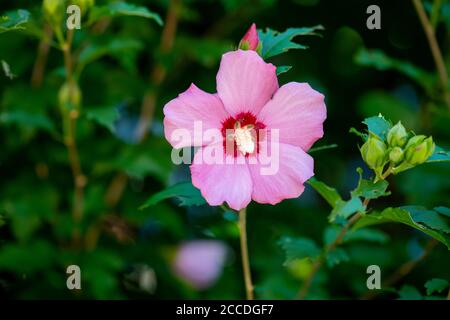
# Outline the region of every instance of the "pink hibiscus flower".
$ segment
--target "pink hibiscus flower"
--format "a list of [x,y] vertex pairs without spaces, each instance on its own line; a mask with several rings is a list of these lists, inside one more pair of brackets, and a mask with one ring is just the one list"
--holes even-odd
[[[259,203],[276,204],[284,199],[299,197],[304,190],[304,184],[313,174],[314,160],[307,152],[314,142],[323,136],[323,123],[326,118],[326,108],[323,95],[313,89],[306,83],[291,82],[279,88],[275,66],[266,62],[254,51],[237,50],[223,54],[217,77],[217,94],[212,94],[202,91],[193,84],[176,98],[167,103],[164,108],[164,126],[166,138],[174,148],[193,146],[199,148],[190,167],[193,185],[199,189],[209,205],[220,205],[225,201],[232,209],[239,210],[247,206],[252,199]],[[268,154],[276,150],[277,171],[270,174],[263,174],[263,167]],[[213,130],[219,131],[220,141],[207,142],[196,131],[200,120],[202,133]],[[177,131],[190,132],[192,139],[180,143]],[[220,155],[224,160],[213,163],[204,161],[211,154]],[[276,142],[271,137],[276,136]]]
[[197,289],[205,289],[211,287],[221,275],[226,259],[228,249],[222,242],[213,240],[194,240],[182,244],[179,248],[177,252],[172,266],[176,274],[181,278],[185,280]]

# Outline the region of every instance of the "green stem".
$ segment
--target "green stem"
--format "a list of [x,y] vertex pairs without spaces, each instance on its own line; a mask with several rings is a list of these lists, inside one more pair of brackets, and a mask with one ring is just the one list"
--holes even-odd
[[[74,185],[74,196],[72,213],[73,219],[77,227],[73,231],[73,239],[74,243],[78,243],[80,239],[79,229],[84,213],[84,190],[87,180],[82,170],[77,144],[76,137],[77,120],[79,116],[79,110],[68,110],[62,106],[63,127],[65,130],[64,137],[64,142],[66,146],[73,177]],[[73,75],[73,59],[71,49],[73,37],[73,30],[67,30],[67,39],[64,39],[60,28],[56,28],[56,34],[61,46],[63,53],[65,72],[66,70],[66,83],[71,83],[70,90],[74,90],[72,84],[74,80]],[[71,97],[74,93],[70,93]]]
[[254,300],[253,285],[251,275],[249,259],[248,250],[247,240],[246,223],[246,208],[239,211],[239,217],[240,239],[241,252],[242,258],[243,272],[245,284],[247,300]]
[[392,166],[388,166],[390,167],[381,175],[381,180],[385,180],[392,172]]

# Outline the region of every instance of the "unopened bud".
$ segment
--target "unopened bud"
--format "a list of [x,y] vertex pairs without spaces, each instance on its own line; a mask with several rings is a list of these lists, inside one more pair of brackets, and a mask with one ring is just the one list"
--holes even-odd
[[413,165],[417,165],[423,163],[433,154],[435,147],[432,137],[427,137],[423,135],[418,135],[411,138],[408,142],[405,148],[406,149],[405,154],[405,159],[409,164]]
[[76,82],[72,81],[71,81],[64,83],[60,90],[59,91],[58,95],[59,103],[62,108],[71,109],[78,109],[81,103],[81,91]]
[[253,23],[248,30],[242,39],[239,44],[239,49],[246,50],[253,50],[259,52],[257,53],[261,53],[262,45],[262,44],[259,39],[258,33],[256,27],[257,26]]
[[51,21],[57,22],[62,21],[63,16],[65,12],[64,5],[65,0],[44,0],[43,3],[43,8],[44,12]]
[[404,154],[403,150],[399,147],[394,147],[389,153],[389,157],[390,161],[394,164],[397,164],[404,160]]
[[386,154],[387,148],[384,142],[379,139],[378,137],[371,135],[368,139],[363,145],[360,150],[363,159],[366,163],[371,169],[377,169],[383,166],[385,163],[387,155]]
[[406,144],[408,135],[404,127],[401,123],[400,120],[397,124],[390,129],[387,135],[387,141],[390,147],[402,147]]

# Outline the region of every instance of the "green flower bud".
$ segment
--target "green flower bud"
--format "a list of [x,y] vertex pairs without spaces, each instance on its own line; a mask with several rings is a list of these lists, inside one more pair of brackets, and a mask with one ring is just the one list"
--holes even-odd
[[394,164],[397,164],[404,160],[404,154],[403,150],[399,147],[394,147],[389,153],[389,157],[390,161]]
[[387,135],[387,141],[390,147],[402,147],[406,144],[408,135],[405,129],[401,123],[400,120],[397,124],[390,129]]
[[81,91],[76,82],[72,81],[71,82],[67,82],[63,84],[63,85],[59,91],[58,95],[59,103],[62,108],[71,109],[78,109],[81,103],[81,99],[82,95]]
[[66,1],[62,0],[44,0],[43,3],[43,9],[45,13],[51,21],[55,21],[56,22],[62,21],[63,17],[65,13],[64,2]]
[[434,151],[435,145],[431,137],[427,137],[423,135],[420,135],[410,138],[405,148],[405,159],[409,164],[413,165],[417,165],[423,163],[432,155]]
[[371,169],[376,169],[382,167],[385,163],[387,155],[387,148],[384,142],[377,137],[371,135],[368,139],[363,145],[360,150],[363,159],[366,163]]

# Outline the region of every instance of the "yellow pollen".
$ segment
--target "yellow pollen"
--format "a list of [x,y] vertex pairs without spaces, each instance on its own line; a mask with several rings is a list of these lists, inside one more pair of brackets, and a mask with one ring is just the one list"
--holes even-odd
[[253,126],[246,126],[242,128],[240,127],[235,128],[234,133],[234,139],[235,139],[238,150],[244,155],[248,153],[253,153],[255,149],[255,140],[253,134],[252,135]]

